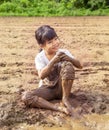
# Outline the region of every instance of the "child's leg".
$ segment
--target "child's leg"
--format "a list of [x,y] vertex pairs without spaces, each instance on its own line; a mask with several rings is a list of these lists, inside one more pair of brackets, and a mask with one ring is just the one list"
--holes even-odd
[[71,92],[71,88],[73,83],[73,80],[63,79],[62,82],[62,88],[63,92],[62,101],[64,105],[68,108],[69,112],[73,111],[72,110],[72,107],[69,101],[69,97]]
[[45,88],[39,88],[32,91],[26,92],[25,91],[22,95],[22,100],[27,106],[31,107],[35,107],[49,109],[57,111],[63,112],[67,114],[68,114],[68,111],[66,109],[59,106],[56,106],[48,101],[46,100],[50,100],[55,99],[55,92],[54,94],[55,90],[53,89],[52,89],[44,87]]
[[62,63],[61,69],[60,76],[61,74],[61,78],[62,82],[61,80],[62,90],[62,94],[63,92],[62,97],[62,101],[65,106],[66,106],[70,113],[71,111],[72,113],[72,107],[70,103],[69,98],[71,91],[71,90],[75,76],[75,73],[72,63],[65,61]]

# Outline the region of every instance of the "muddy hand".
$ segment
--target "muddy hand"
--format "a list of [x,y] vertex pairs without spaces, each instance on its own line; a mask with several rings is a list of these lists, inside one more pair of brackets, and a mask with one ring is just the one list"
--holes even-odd
[[57,52],[56,55],[60,57],[64,55],[67,55],[63,52]]
[[56,63],[60,62],[60,56],[56,55],[55,55],[50,62],[50,64],[54,65]]
[[61,61],[61,57],[66,54],[63,52],[57,52],[56,54],[50,62],[52,64],[53,64],[57,63]]
[[65,54],[61,55],[61,61],[71,61],[71,58]]

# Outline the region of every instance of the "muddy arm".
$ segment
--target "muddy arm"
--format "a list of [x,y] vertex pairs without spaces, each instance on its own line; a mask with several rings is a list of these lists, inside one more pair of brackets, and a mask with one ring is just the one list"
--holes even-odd
[[61,62],[60,61],[60,55],[58,54],[53,57],[53,58],[46,67],[45,67],[40,71],[38,72],[39,78],[43,79],[49,75],[55,63]]
[[61,61],[68,61],[72,63],[76,68],[82,69],[83,67],[79,61],[80,60],[78,60],[74,58],[72,58],[68,56],[65,54],[65,55],[61,57]]
[[38,72],[39,78],[42,79],[43,79],[49,75],[54,64],[52,63],[49,64],[41,70],[39,71]]
[[71,58],[71,61],[76,68],[82,69],[83,67],[79,61],[80,60],[74,59]]

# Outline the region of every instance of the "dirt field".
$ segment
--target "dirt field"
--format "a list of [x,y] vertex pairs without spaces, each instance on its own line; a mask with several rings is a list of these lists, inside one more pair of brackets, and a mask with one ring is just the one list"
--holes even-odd
[[[42,17],[38,18],[8,17],[1,17],[0,20],[0,83],[0,130],[56,130],[109,130],[109,17],[70,17],[50,18]],[[36,28],[44,24],[48,24],[54,27],[62,42],[62,47],[67,49],[84,64],[84,68],[81,70],[76,69],[76,78],[73,86],[72,87],[72,93],[71,100],[72,106],[76,109],[80,108],[82,109],[81,113],[85,116],[78,120],[74,120],[73,117],[69,117],[62,113],[57,112],[53,111],[33,108],[26,108],[24,104],[21,102],[19,92],[20,89],[30,90],[36,88],[39,80],[35,69],[34,60],[35,56],[38,52],[38,47],[34,37],[34,32]],[[58,105],[62,101],[56,101],[53,103]]]

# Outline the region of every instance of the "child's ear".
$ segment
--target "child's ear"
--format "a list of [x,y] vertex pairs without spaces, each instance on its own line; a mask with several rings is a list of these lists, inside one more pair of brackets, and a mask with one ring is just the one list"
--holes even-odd
[[41,44],[39,45],[41,49],[44,49],[45,45],[46,44]]
[[39,45],[41,49],[42,48],[45,46],[42,44]]
[[43,48],[43,45],[41,43],[39,46],[41,47],[39,48]]

